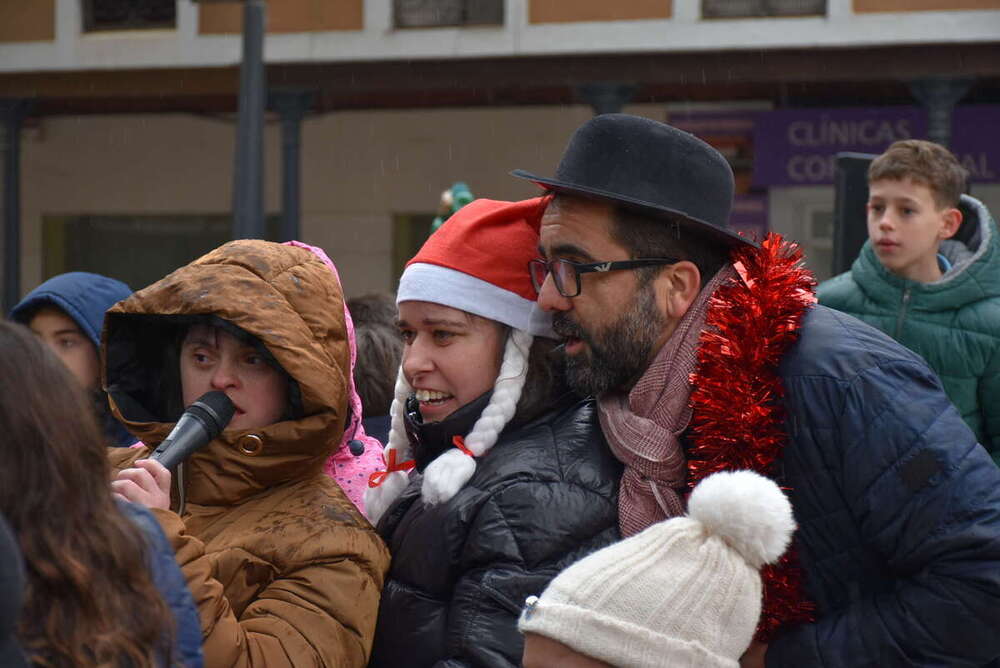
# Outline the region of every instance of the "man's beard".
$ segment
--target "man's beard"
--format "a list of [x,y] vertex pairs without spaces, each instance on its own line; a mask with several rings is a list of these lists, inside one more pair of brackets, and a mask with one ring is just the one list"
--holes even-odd
[[657,307],[652,284],[646,284],[639,287],[631,304],[614,322],[598,332],[586,331],[571,319],[567,312],[556,313],[553,317],[553,328],[559,336],[580,338],[588,345],[576,355],[565,355],[566,380],[572,389],[582,396],[598,396],[614,389],[629,389],[641,376],[654,356],[654,348],[665,327],[665,319]]

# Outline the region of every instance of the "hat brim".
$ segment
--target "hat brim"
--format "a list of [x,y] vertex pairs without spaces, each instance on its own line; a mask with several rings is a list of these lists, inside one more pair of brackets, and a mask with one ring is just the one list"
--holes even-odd
[[664,207],[644,201],[590,187],[542,177],[520,169],[516,169],[510,172],[512,176],[530,181],[548,191],[571,194],[593,199],[613,202],[640,213],[673,220],[694,226],[698,232],[730,247],[748,246],[758,248],[759,244],[730,230],[724,229],[693,217],[685,212]]

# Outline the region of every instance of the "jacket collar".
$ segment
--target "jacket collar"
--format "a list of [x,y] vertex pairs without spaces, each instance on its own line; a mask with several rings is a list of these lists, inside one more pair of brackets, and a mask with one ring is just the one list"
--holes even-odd
[[442,453],[453,447],[453,438],[457,436],[464,437],[470,432],[492,397],[492,389],[463,406],[440,422],[424,423],[420,414],[417,400],[412,394],[406,401],[404,420],[407,436],[411,444],[417,471],[422,473],[424,468]]

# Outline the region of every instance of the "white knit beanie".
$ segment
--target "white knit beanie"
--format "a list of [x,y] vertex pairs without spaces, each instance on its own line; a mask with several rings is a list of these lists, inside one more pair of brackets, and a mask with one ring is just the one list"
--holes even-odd
[[719,472],[700,482],[689,499],[689,515],[660,522],[627,539],[603,549],[570,566],[551,582],[541,596],[529,598],[519,621],[519,630],[552,638],[579,653],[624,668],[738,668],[738,660],[751,643],[761,611],[762,588],[759,570],[762,565],[776,561],[785,552],[795,526],[789,501],[774,482],[751,471]]
[[[397,302],[424,301],[451,307],[505,324],[511,328],[490,400],[464,440],[465,451],[457,448],[439,454],[423,471],[422,498],[427,505],[445,502],[452,498],[476,472],[476,458],[487,453],[514,414],[526,380],[531,343],[535,335],[552,336],[550,316],[538,309],[527,263],[537,255],[538,229],[547,198],[536,198],[520,202],[477,200],[463,207],[433,234],[404,270],[397,293]],[[365,495],[366,513],[375,524],[408,484],[408,468],[403,468],[412,455],[404,425],[405,402],[413,390],[400,367],[390,414],[390,436],[383,455],[390,472],[375,474]]]

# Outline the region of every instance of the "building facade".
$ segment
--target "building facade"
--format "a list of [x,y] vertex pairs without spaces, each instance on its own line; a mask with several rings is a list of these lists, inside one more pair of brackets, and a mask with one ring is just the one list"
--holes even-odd
[[[466,181],[477,196],[507,199],[533,195],[532,187],[507,175],[513,167],[551,173],[572,131],[596,111],[621,110],[679,124],[712,142],[732,160],[739,185],[734,222],[751,232],[773,229],[804,243],[809,264],[821,277],[829,275],[832,257],[833,155],[839,151],[879,152],[896,138],[928,136],[945,109],[950,143],[973,174],[972,193],[1000,209],[1000,0],[451,0],[269,0],[265,54],[270,92],[308,101],[301,127],[301,238],[325,248],[340,267],[348,295],[394,288],[399,269],[426,232],[442,191],[455,181]],[[229,237],[242,6],[231,2],[92,0],[0,0],[0,109],[19,109],[20,173],[17,251],[20,294],[60,271],[84,269],[115,275],[139,288]],[[281,215],[282,113],[272,111],[265,129],[264,197],[270,233],[276,235]]]

